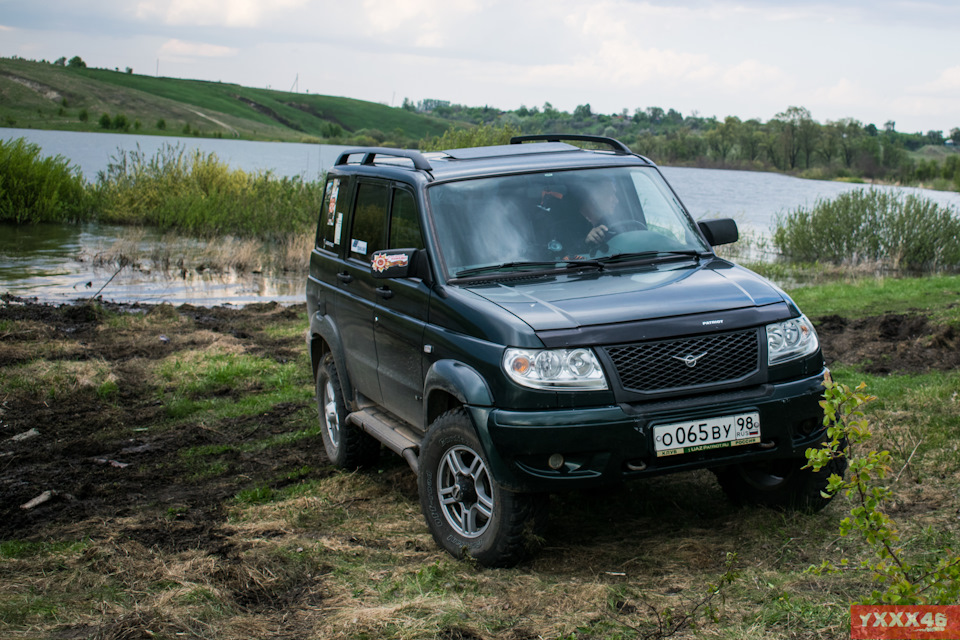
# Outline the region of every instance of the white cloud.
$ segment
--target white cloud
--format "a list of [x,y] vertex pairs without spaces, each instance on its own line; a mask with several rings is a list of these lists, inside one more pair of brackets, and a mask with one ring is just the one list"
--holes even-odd
[[432,0],[362,0],[362,23],[371,34],[381,36],[388,35],[401,37],[404,41],[423,48],[440,48],[448,45],[463,35],[463,30],[470,27],[465,21],[482,9],[479,0],[466,0],[455,2]]
[[775,92],[791,84],[790,79],[779,67],[763,63],[754,59],[747,59],[726,69],[722,75],[723,88],[737,92],[762,91]]
[[186,42],[176,39],[172,39],[162,44],[159,51],[161,55],[177,58],[199,57],[208,58],[234,57],[240,52],[235,48],[203,43]]
[[812,99],[816,102],[826,104],[831,106],[848,107],[862,103],[869,92],[868,90],[856,83],[852,82],[846,78],[841,78],[834,84],[816,89],[812,94]]
[[136,5],[135,16],[142,21],[158,20],[169,25],[191,25],[257,28],[266,16],[276,11],[299,7],[305,4],[306,0],[142,0]]
[[960,66],[956,66],[950,68],[944,69],[935,83],[929,88],[944,92],[954,92],[960,90]]

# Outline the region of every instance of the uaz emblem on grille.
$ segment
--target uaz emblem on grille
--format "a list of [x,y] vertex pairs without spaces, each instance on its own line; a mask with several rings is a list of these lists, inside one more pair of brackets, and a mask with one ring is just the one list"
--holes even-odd
[[671,356],[675,359],[677,359],[684,363],[688,367],[694,367],[700,359],[708,354],[708,352],[704,352],[698,355],[688,355],[684,357],[678,356]]

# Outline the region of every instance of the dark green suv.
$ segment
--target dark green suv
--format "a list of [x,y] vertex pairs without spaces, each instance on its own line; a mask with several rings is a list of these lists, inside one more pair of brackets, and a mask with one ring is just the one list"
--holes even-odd
[[823,440],[821,396],[824,366],[815,328],[783,291],[750,271],[717,257],[711,247],[738,240],[737,224],[728,219],[694,222],[655,164],[608,137],[542,135],[514,138],[509,145],[421,153],[403,149],[361,148],[344,152],[328,174],[307,289],[310,346],[324,446],[332,462],[348,469],[373,464],[383,445],[404,458],[417,475],[424,519],[438,544],[455,556],[470,555],[484,565],[507,566],[522,559],[551,492],[601,486],[668,472],[710,468],[734,501],[815,510],[827,503],[820,493],[830,472],[843,471],[841,462],[816,474],[804,468],[804,451]]

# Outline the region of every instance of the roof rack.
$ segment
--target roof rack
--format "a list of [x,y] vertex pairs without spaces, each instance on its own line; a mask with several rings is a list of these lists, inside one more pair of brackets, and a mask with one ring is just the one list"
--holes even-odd
[[355,155],[364,154],[360,164],[367,165],[374,165],[377,156],[385,156],[399,158],[406,158],[412,161],[415,169],[429,172],[433,171],[433,167],[425,157],[417,150],[402,149],[379,147],[365,147],[361,148],[349,149],[341,153],[335,165],[341,165],[348,164],[350,155]]
[[623,154],[635,155],[628,147],[618,140],[608,137],[577,134],[535,134],[531,135],[515,136],[510,139],[510,144],[520,144],[530,141],[539,141],[556,142],[571,141],[590,142],[607,145],[618,155]]

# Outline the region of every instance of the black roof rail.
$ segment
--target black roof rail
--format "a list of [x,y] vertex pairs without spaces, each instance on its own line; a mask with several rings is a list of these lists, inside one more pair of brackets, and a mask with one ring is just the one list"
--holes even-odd
[[404,158],[410,159],[416,169],[429,172],[434,171],[428,160],[417,150],[402,149],[379,147],[365,147],[361,148],[349,149],[341,153],[335,165],[348,164],[349,156],[363,154],[364,156],[360,164],[369,165],[373,165],[377,156],[384,156]]
[[539,141],[556,142],[571,141],[590,142],[607,145],[618,154],[624,154],[635,155],[628,147],[618,140],[608,137],[577,134],[534,134],[511,137],[510,144],[519,144],[530,141]]

